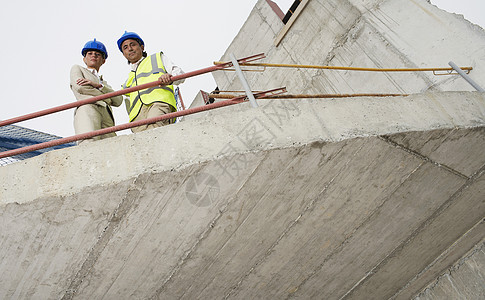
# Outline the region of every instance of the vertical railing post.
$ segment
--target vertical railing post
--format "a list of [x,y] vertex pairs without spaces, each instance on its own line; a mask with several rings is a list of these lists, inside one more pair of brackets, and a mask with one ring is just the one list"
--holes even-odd
[[252,107],[256,108],[258,105],[249,85],[246,79],[234,54],[230,54],[231,61],[242,84],[246,94]]
[[474,81],[459,67],[454,63],[451,61],[450,60],[449,65],[460,75],[470,84],[474,87],[477,91],[484,92],[485,90],[482,88]]

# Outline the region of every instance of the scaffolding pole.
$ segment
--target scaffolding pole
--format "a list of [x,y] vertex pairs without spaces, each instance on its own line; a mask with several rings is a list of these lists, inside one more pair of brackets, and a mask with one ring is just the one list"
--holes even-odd
[[461,68],[451,61],[450,60],[449,65],[471,85],[478,91],[480,92],[484,92],[485,90],[474,81],[464,72],[463,72]]
[[244,75],[234,54],[230,54],[231,61],[241,82],[247,96],[251,105],[254,109],[258,107],[258,105],[253,94],[252,95],[251,89]]

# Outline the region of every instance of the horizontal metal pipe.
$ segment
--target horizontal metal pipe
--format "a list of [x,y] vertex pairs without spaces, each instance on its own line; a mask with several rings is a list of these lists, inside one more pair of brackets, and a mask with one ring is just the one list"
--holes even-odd
[[[240,103],[245,101],[246,96],[240,96],[229,100],[221,101],[206,105],[175,112],[147,119],[132,122],[98,130],[86,133],[76,135],[29,146],[21,148],[0,152],[0,159],[3,158],[21,154],[72,142],[82,140],[109,133],[127,129],[143,125],[155,123],[163,120],[175,118],[208,110],[219,108]],[[275,93],[285,92],[286,91],[283,87],[282,89],[276,89],[255,94],[255,97],[260,98],[264,98]]]
[[[282,64],[260,63],[245,63],[241,62],[240,65],[243,66],[277,67],[294,68],[307,68],[318,69],[341,70],[360,71],[383,72],[405,72],[428,71],[453,71],[453,68],[374,68],[352,67],[330,66],[309,65],[289,64]],[[472,67],[461,67],[461,69],[469,71],[473,69]],[[219,64],[224,62],[215,61],[214,64]]]
[[119,125],[90,132],[76,135],[29,146],[11,150],[0,152],[0,159],[3,158],[21,154],[30,152],[63,144],[78,141],[113,132],[127,129],[139,126],[158,122],[163,120],[175,118],[207,110],[240,103],[244,101],[245,96],[234,99],[217,102],[207,105],[176,112],[167,114],[160,116]]
[[[283,94],[281,95],[276,95],[265,97],[267,99],[292,99],[315,98],[336,98],[359,97],[391,97],[404,96],[408,96],[408,94],[316,94],[312,95],[304,94],[293,94],[291,95]],[[231,94],[209,94],[209,98],[224,99],[229,99],[237,97],[239,95]]]
[[[17,117],[1,121],[0,122],[0,126],[4,126],[23,121],[50,114],[68,109],[81,106],[87,104],[94,103],[98,101],[117,96],[126,94],[131,92],[149,88],[156,86],[161,84],[159,80],[129,88],[97,96],[84,100],[82,100],[51,108],[32,113]],[[172,80],[175,81],[218,70],[223,68],[219,65],[195,71],[172,77]]]

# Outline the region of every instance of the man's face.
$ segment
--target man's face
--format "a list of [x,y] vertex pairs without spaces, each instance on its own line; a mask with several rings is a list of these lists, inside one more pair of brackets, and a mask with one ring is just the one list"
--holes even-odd
[[132,39],[128,39],[124,41],[123,42],[121,46],[122,52],[125,58],[131,63],[135,63],[141,59],[143,55],[144,47],[145,46],[140,46],[140,45],[136,40]]
[[92,68],[97,70],[98,72],[101,65],[105,64],[105,60],[102,53],[98,51],[90,50],[91,51],[87,51],[83,59],[84,62],[88,68]]

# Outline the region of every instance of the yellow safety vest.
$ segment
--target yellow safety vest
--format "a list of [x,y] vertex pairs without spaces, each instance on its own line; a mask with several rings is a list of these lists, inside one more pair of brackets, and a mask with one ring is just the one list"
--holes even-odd
[[[150,88],[129,93],[130,104],[128,108],[129,120],[131,123],[138,115],[143,104],[144,105],[149,105],[155,102],[164,102],[170,105],[173,111],[176,111],[176,103],[173,85],[169,85],[163,87],[157,86]],[[136,86],[155,81],[163,74],[167,73],[161,58],[161,53],[157,53],[144,58],[140,63],[135,71],[131,71],[128,78],[122,88],[124,89]]]

